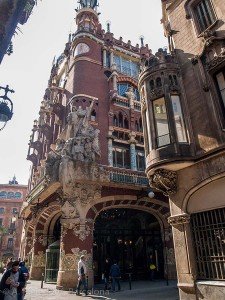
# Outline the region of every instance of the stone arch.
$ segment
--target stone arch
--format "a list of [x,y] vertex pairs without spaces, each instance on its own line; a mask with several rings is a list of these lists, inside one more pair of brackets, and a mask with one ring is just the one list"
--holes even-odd
[[88,220],[90,219],[95,220],[98,215],[102,211],[114,208],[127,208],[139,210],[148,212],[152,214],[156,217],[160,224],[161,230],[169,228],[169,223],[168,225],[167,219],[170,215],[169,205],[161,200],[153,199],[149,199],[148,197],[144,197],[138,200],[136,196],[126,195],[119,195],[117,196],[103,197],[98,203],[93,205],[88,211],[86,215],[86,219]]
[[[187,194],[185,195],[182,207],[182,212],[187,213],[191,213],[214,209],[217,208],[224,206],[223,202],[223,196],[225,192],[225,173],[223,173],[210,177],[194,186],[193,188],[189,190]],[[204,200],[206,196],[207,201],[199,201],[200,198],[201,200],[205,194]],[[199,203],[200,207],[197,207]],[[194,210],[193,206],[195,206]],[[198,201],[195,200],[198,199]],[[194,203],[194,205],[191,204]]]

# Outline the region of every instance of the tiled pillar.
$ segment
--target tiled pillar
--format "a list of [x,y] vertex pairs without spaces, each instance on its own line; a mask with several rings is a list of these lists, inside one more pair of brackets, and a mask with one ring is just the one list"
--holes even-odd
[[62,230],[60,248],[60,260],[57,284],[58,289],[72,289],[76,288],[78,279],[78,262],[81,255],[85,255],[86,264],[88,271],[88,276],[89,288],[93,287],[94,279],[93,270],[92,266],[93,256],[93,224],[89,219],[89,223],[86,222],[81,224],[79,219],[62,219],[61,222],[62,226]]
[[112,137],[108,137],[108,163],[110,167],[113,167],[113,141]]

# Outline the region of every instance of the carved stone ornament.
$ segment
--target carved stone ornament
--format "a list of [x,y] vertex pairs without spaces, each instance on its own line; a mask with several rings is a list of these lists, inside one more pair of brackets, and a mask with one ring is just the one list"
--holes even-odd
[[188,214],[182,214],[180,215],[175,215],[168,218],[168,223],[172,226],[182,225],[190,223],[190,215]]
[[153,188],[158,190],[162,192],[166,195],[172,195],[176,193],[177,191],[177,173],[173,171],[171,171],[164,169],[157,169],[154,174],[149,176],[150,186]]
[[78,184],[76,185],[75,194],[77,201],[79,201],[82,206],[85,206],[91,203],[91,202],[95,202],[99,200],[101,197],[101,186],[97,186],[84,184]]
[[75,206],[67,200],[64,204],[61,209],[62,211],[62,218],[67,219],[71,219],[79,217],[79,214]]

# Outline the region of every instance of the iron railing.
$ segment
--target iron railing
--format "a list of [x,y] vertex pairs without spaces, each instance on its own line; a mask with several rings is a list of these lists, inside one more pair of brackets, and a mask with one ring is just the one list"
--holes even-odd
[[196,250],[196,255],[198,275],[198,279],[213,280],[225,280],[225,208],[224,208],[214,210],[198,213],[192,215],[191,220],[195,250]]

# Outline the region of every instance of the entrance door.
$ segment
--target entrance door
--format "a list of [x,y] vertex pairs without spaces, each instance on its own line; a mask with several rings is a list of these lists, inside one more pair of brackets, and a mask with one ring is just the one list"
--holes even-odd
[[157,267],[156,277],[163,278],[164,271],[163,254],[163,248],[159,224],[156,218],[150,214],[140,211],[129,209],[112,209],[103,212],[96,218],[94,233],[94,248],[93,252],[94,256],[94,261],[95,281],[100,282],[104,269],[104,263],[106,258],[110,258],[111,262],[115,259],[119,264],[123,278],[127,278],[129,273],[132,273],[132,277],[135,279],[145,279],[149,278],[149,274],[150,256],[152,255],[153,258]]

